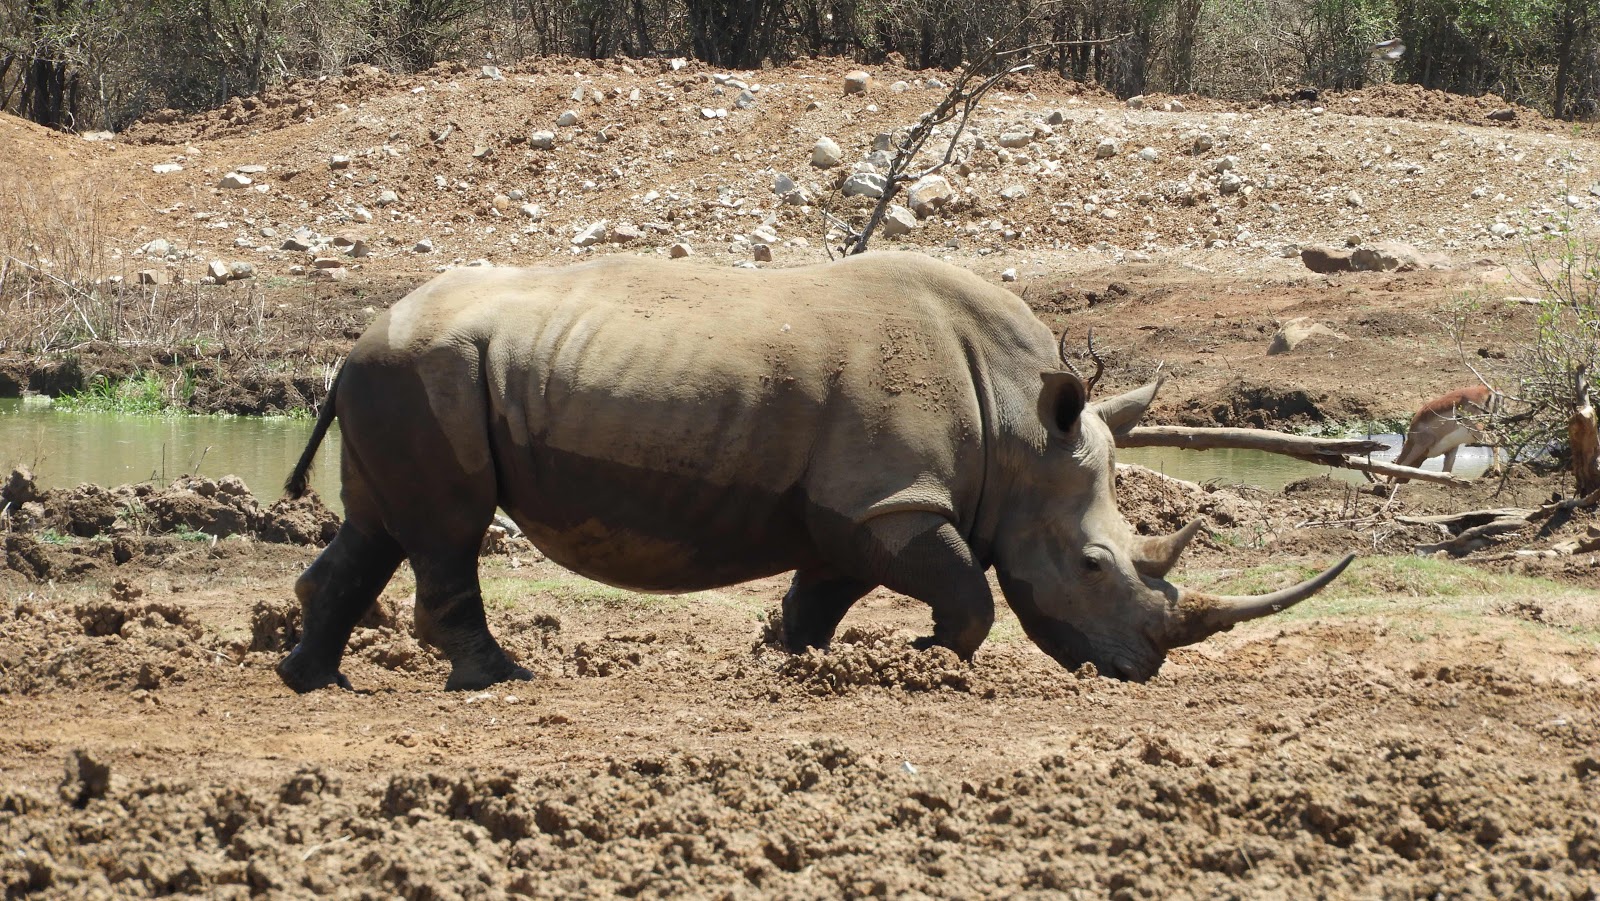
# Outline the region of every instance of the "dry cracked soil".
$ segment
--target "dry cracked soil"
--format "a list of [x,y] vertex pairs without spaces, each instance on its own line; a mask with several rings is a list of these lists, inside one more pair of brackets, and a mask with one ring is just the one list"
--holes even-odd
[[[1518,469],[1505,487],[1412,485],[1398,498],[1318,477],[1277,492],[1182,484],[1133,469],[1119,474],[1119,503],[1140,531],[1165,531],[1199,515],[1209,525],[1175,581],[1240,593],[1285,585],[1347,550],[1364,555],[1331,590],[1296,609],[1176,652],[1153,681],[1131,685],[1056,667],[1005,612],[972,665],[909,644],[930,627],[924,607],[880,590],[856,606],[829,652],[792,656],[767,643],[782,578],[688,596],[640,596],[577,579],[513,540],[486,549],[482,571],[492,628],[537,678],[479,693],[444,693],[445,663],[412,636],[410,575],[404,567],[354,637],[345,668],[356,690],[289,694],[271,669],[298,634],[292,587],[332,522],[321,506],[283,507],[220,481],[46,491],[8,521],[0,577],[0,890],[7,898],[312,897],[447,899],[526,897],[1600,898],[1600,557],[1541,553],[1598,523],[1583,510],[1463,562],[1415,556],[1439,531],[1394,517],[1547,502],[1572,480]],[[80,209],[73,241],[92,243],[102,297],[122,297],[144,269],[173,284],[125,297],[120,334],[86,334],[69,321],[0,328],[0,392],[57,390],[144,367],[187,372],[199,411],[264,412],[316,403],[334,364],[372,315],[443,266],[561,263],[597,253],[664,253],[678,241],[695,246],[687,266],[749,263],[763,242],[781,267],[826,259],[822,209],[854,222],[866,203],[839,195],[842,172],[940,95],[927,74],[877,67],[867,95],[842,95],[842,61],[732,74],[659,62],[546,60],[491,75],[458,63],[406,77],[369,70],[288,85],[198,116],[158,115],[110,141],[81,141],[3,117],[8,202],[38,226]],[[1491,370],[1534,325],[1527,247],[1557,217],[1592,230],[1600,194],[1596,138],[1521,110],[1510,123],[1485,118],[1504,103],[1386,86],[1306,104],[1147,97],[1142,109],[1045,75],[1006,83],[978,111],[948,205],[884,247],[943,255],[1017,291],[1057,331],[1095,332],[1113,386],[1135,385],[1161,362],[1171,377],[1153,417],[1167,423],[1296,427],[1404,419],[1421,399],[1471,381],[1461,351]],[[1322,275],[1301,266],[1295,247],[1408,240],[1448,268]],[[1268,357],[1279,324],[1307,315],[1342,335]],[[824,171],[808,164],[819,135],[841,144],[844,164]],[[210,261],[250,263],[253,277],[201,284]],[[67,255],[34,240],[28,265],[64,272]],[[197,331],[176,338],[138,317],[146,308]],[[780,174],[809,194],[786,203],[771,190]],[[602,221],[608,238],[586,249],[573,240]]]

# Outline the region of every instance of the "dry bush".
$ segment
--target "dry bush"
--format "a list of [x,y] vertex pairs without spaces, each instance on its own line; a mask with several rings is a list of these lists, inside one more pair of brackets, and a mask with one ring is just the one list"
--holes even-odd
[[111,243],[104,227],[114,213],[111,198],[119,195],[113,186],[97,185],[43,189],[14,175],[0,175],[0,353],[49,354],[68,352],[94,341],[148,353],[151,358],[170,357],[174,350],[222,346],[235,358],[265,355],[272,346],[291,346],[288,324],[269,319],[260,287],[251,279],[222,286],[203,286],[198,281],[206,261],[191,255],[179,262],[172,285],[139,285],[138,268],[165,268],[165,261],[137,261],[108,252]]

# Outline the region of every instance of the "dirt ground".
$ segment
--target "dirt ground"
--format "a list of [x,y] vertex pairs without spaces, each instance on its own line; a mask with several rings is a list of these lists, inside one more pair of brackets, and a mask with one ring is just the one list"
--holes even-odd
[[[225,480],[14,495],[0,553],[0,893],[8,898],[311,897],[442,899],[516,897],[1600,898],[1600,552],[1555,553],[1561,542],[1600,531],[1594,510],[1559,514],[1463,561],[1415,554],[1444,530],[1396,518],[1548,503],[1572,480],[1518,468],[1505,485],[1406,486],[1398,496],[1317,477],[1274,492],[1183,484],[1132,468],[1119,474],[1119,505],[1142,533],[1207,520],[1175,583],[1246,593],[1284,586],[1351,550],[1363,555],[1331,589],[1295,609],[1181,650],[1145,685],[1062,670],[1028,641],[1007,611],[972,665],[908,644],[931,626],[925,607],[880,590],[855,607],[830,652],[791,657],[765,643],[783,578],[684,597],[639,596],[576,578],[513,540],[488,549],[482,571],[492,628],[538,679],[475,694],[442,692],[447,665],[411,636],[411,575],[404,567],[353,641],[345,670],[357,689],[292,696],[271,671],[298,634],[292,586],[331,524],[326,510],[235,493]],[[75,319],[0,322],[0,394],[59,391],[145,368],[190,375],[195,410],[272,413],[319,402],[326,374],[376,312],[449,265],[557,264],[599,253],[656,253],[686,241],[702,265],[749,264],[766,228],[776,266],[825,260],[821,211],[859,218],[864,201],[839,198],[835,184],[880,133],[911,121],[940,94],[923,73],[878,69],[866,97],[841,95],[842,62],[743,73],[755,106],[698,65],[547,60],[492,76],[454,63],[411,78],[366,70],[285,88],[190,119],[162,115],[109,142],[87,142],[0,118],[9,157],[0,195],[84,211],[70,246],[89,244],[120,333],[88,335]],[[1114,389],[1168,372],[1154,422],[1292,428],[1404,420],[1422,399],[1472,381],[1462,355],[1492,373],[1534,321],[1525,243],[1561,210],[1592,228],[1600,194],[1600,144],[1521,109],[1510,123],[1485,118],[1504,103],[1389,86],[1300,104],[1150,97],[1141,109],[1041,76],[1004,85],[978,113],[971,165],[948,171],[958,199],[885,247],[940,254],[1016,291],[1057,331],[1096,336]],[[1346,241],[1408,240],[1449,268],[1313,274],[1293,248]],[[1343,335],[1269,357],[1272,334],[1292,316],[1310,316]],[[1058,113],[1062,121],[1025,149],[1000,147],[999,135]],[[64,273],[69,254],[34,230],[29,264]],[[581,250],[572,239],[599,220],[641,234]],[[250,262],[253,278],[202,285],[210,260]],[[807,164],[821,134],[844,148],[844,165],[824,172]],[[812,203],[783,203],[771,190],[780,173],[810,192]],[[22,203],[30,228],[50,226],[49,205]],[[249,166],[252,187],[220,189],[221,177]],[[1218,191],[1222,170],[1243,172],[1245,192]],[[317,259],[337,260],[340,279],[312,279]],[[173,284],[134,288],[143,269]],[[1461,315],[1460,349],[1443,325]]]

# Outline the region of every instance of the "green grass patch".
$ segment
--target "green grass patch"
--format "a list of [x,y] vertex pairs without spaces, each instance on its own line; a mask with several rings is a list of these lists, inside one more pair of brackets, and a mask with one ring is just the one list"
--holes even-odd
[[123,379],[111,379],[101,376],[94,379],[81,391],[64,394],[54,403],[57,409],[74,412],[156,415],[186,412],[187,404],[193,396],[195,388],[193,376],[187,371],[171,381],[154,372],[145,372]]
[[[1515,600],[1591,599],[1594,592],[1539,577],[1489,572],[1456,561],[1410,556],[1372,556],[1358,559],[1331,585],[1314,597],[1264,621],[1269,623],[1378,616],[1399,618],[1398,631],[1419,642],[1438,634],[1446,622],[1469,622],[1491,628],[1490,617]],[[1272,564],[1241,571],[1188,570],[1177,580],[1186,587],[1218,594],[1251,595],[1282,589],[1317,574],[1321,568],[1314,564]],[[1492,628],[1559,634],[1587,646],[1600,645],[1600,630],[1586,626],[1559,626],[1494,616]]]

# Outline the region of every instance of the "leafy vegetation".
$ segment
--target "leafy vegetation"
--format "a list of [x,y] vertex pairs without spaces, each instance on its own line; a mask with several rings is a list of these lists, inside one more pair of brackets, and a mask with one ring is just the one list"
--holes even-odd
[[170,382],[156,373],[148,372],[125,379],[109,379],[103,376],[96,377],[80,392],[66,394],[56,400],[55,406],[65,411],[154,415],[183,411],[194,392],[194,380],[187,372]]

